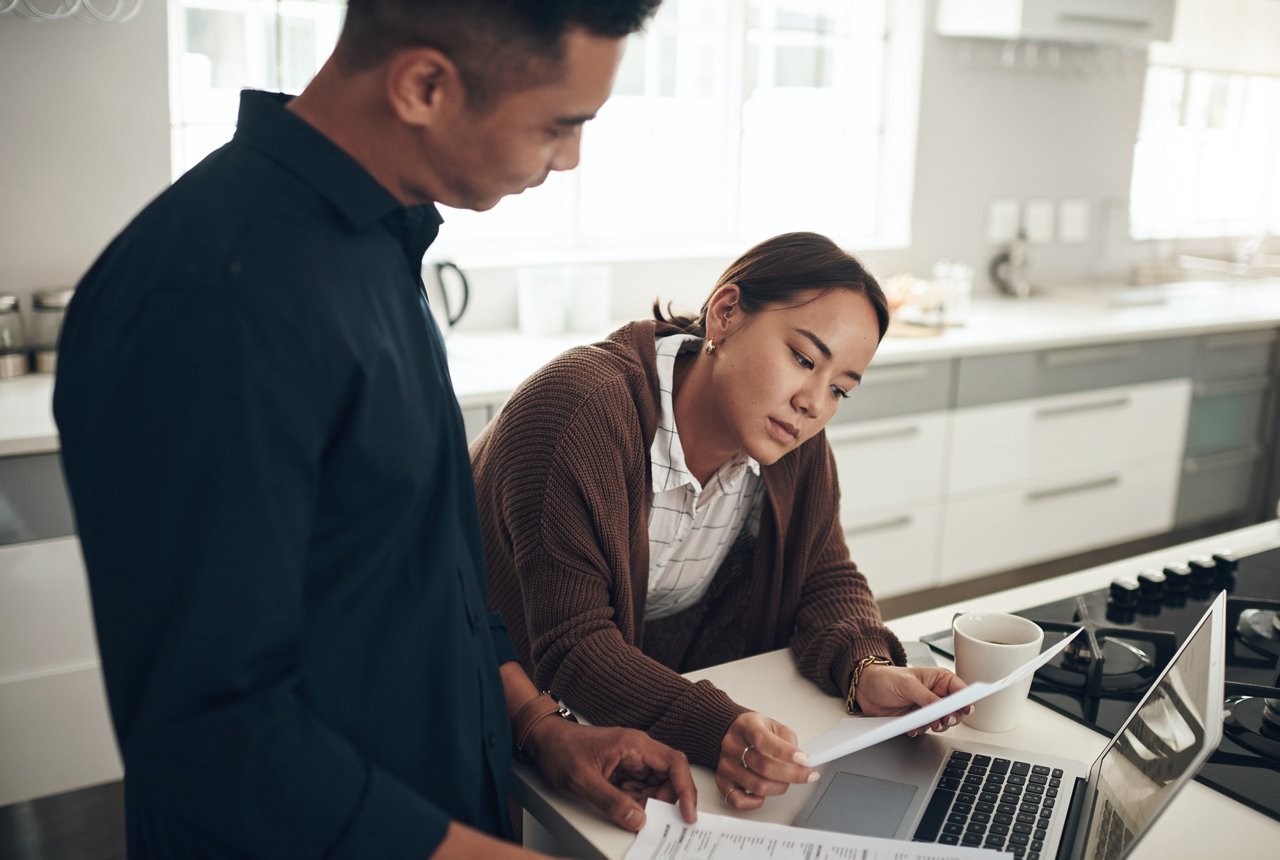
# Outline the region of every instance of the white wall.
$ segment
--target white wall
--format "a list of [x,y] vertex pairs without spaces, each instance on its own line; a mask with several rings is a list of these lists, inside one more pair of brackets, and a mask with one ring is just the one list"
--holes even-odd
[[138,210],[168,184],[170,175],[166,16],[166,0],[146,0],[138,16],[126,24],[96,24],[73,20],[33,23],[11,14],[0,15],[0,214],[0,292],[19,294],[26,309],[28,294],[40,287],[73,285],[110,240]]

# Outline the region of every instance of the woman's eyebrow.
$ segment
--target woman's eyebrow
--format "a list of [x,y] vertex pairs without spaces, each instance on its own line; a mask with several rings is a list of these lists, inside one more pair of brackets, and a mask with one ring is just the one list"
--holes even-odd
[[[825,342],[815,333],[807,329],[799,328],[793,330],[804,336],[811,341],[814,345],[829,361],[833,356],[832,352]],[[846,370],[842,372],[858,382],[862,382],[862,375],[852,370]]]

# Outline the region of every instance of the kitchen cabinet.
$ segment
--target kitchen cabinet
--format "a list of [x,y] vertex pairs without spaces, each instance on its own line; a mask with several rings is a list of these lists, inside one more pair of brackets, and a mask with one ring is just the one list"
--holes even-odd
[[990,38],[1012,40],[1021,39],[1066,42],[1137,44],[1170,40],[1173,30],[1174,0],[938,0],[936,21],[937,32],[944,36]]
[[872,366],[851,400],[840,408],[825,431],[833,453],[841,490],[840,519],[851,554],[876,595],[883,597],[928,588],[935,585],[945,459],[949,442],[954,361],[943,360]]
[[1268,458],[1274,435],[1272,414],[1274,409],[1276,330],[1266,330],[1203,336],[1195,339],[1194,383],[1175,525],[1180,527],[1235,516],[1264,513],[1262,496],[1272,464]]
[[121,769],[108,714],[98,658],[86,578],[57,454],[50,451],[0,458],[0,740],[0,805],[120,778]]
[[1173,524],[1192,383],[1185,378],[1128,386],[1121,386],[958,410],[955,416],[938,580],[949,582],[1167,531]]

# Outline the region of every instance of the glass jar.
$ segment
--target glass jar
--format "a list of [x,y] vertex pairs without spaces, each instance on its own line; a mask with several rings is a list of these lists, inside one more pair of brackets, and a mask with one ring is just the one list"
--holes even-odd
[[27,345],[25,340],[18,298],[11,295],[0,295],[0,379],[23,375],[29,371],[26,352]]
[[32,324],[31,345],[34,355],[36,371],[44,373],[56,372],[58,339],[66,310],[74,293],[73,288],[51,288],[35,291],[32,301]]

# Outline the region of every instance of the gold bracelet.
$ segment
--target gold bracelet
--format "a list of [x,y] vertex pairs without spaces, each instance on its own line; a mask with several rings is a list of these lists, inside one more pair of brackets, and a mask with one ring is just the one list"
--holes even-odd
[[851,673],[849,688],[845,703],[847,712],[852,715],[861,715],[861,707],[855,702],[857,688],[864,670],[871,665],[894,665],[891,660],[877,655],[869,655],[860,659],[855,665]]

